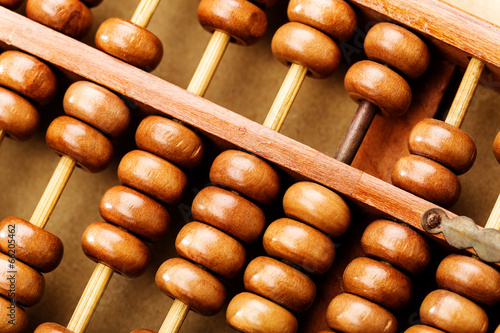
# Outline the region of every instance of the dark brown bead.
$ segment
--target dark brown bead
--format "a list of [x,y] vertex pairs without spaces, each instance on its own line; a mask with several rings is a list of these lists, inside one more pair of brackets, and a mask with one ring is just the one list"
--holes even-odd
[[440,330],[429,326],[423,325],[416,325],[409,328],[404,332],[407,333],[446,333]]
[[25,1],[21,0],[0,0],[0,6],[2,6],[12,10],[16,9]]
[[98,6],[103,0],[81,0],[82,2],[90,8]]
[[252,2],[260,6],[260,7],[269,8],[277,4],[280,0],[252,0]]
[[7,333],[24,333],[28,325],[28,317],[24,309],[8,300],[0,296],[0,332]]
[[40,325],[35,329],[34,333],[74,333],[74,332],[58,324],[54,323],[44,323]]
[[18,140],[26,140],[34,134],[38,128],[40,120],[40,115],[34,106],[29,102],[15,93],[1,87],[0,88],[0,129],[2,129],[11,137]]

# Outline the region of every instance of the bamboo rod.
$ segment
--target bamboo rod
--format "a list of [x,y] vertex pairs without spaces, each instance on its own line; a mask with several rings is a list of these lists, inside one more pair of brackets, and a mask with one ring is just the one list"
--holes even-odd
[[182,302],[176,299],[173,303],[158,333],[177,333],[180,329],[186,317],[189,312],[189,306]]
[[499,195],[494,206],[486,223],[485,228],[493,228],[499,230],[500,230],[500,195]]
[[144,28],[147,27],[155,11],[161,0],[142,0],[139,4],[134,13],[131,19],[131,22]]

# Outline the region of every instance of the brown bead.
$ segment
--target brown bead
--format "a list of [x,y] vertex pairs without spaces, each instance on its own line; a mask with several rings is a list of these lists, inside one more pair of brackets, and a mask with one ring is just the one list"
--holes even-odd
[[0,6],[5,7],[12,10],[16,9],[25,1],[21,0],[0,0]]
[[2,129],[11,137],[18,140],[26,140],[34,134],[38,128],[40,121],[40,115],[34,106],[29,102],[15,93],[1,87],[0,88],[0,129]]
[[229,303],[226,313],[226,319],[229,325],[235,329],[242,332],[255,332],[278,333],[297,333],[298,325],[297,319],[286,309],[270,301],[252,293],[244,292],[235,296]]
[[499,325],[494,332],[495,333],[500,333],[500,325]]
[[57,83],[56,76],[46,64],[32,56],[18,51],[6,51],[0,54],[0,84],[10,89],[15,91],[21,95],[37,102],[43,105],[48,104],[53,98],[57,91]]
[[31,19],[54,29],[62,33],[77,39],[83,38],[89,31],[92,25],[93,19],[92,11],[82,2],[78,0],[28,0],[26,4],[26,14]]
[[258,41],[264,34],[267,28],[267,16],[263,10],[249,1],[245,0],[201,0],[198,9],[198,19],[200,23],[207,31],[212,32],[217,29],[224,32],[231,36],[238,44],[245,45],[251,45]]
[[96,32],[95,41],[96,47],[101,50],[122,60],[147,71],[151,71],[155,69],[163,58],[163,46],[160,40],[152,33],[146,29],[135,24],[129,21],[117,18],[110,18],[102,23]]
[[346,293],[342,293],[334,298],[330,303],[327,309],[326,317],[327,325],[332,329],[344,332],[359,333],[372,332],[395,333],[397,330],[397,320],[391,313],[382,307],[372,302],[358,296]]
[[28,317],[25,311],[20,307],[8,300],[0,296],[0,332],[7,333],[21,333],[25,332],[28,325]]
[[404,333],[446,333],[440,330],[429,326],[423,325],[416,325],[407,329]]
[[352,65],[346,74],[344,82],[346,91],[353,100],[358,101],[365,100],[378,106],[385,117],[399,117],[407,111],[411,103],[412,97],[411,89],[409,85],[400,75],[388,68],[375,62],[367,60],[363,60]]
[[324,232],[333,237],[337,237],[341,235],[348,229],[351,219],[350,209],[342,198],[332,191],[318,184],[304,181],[292,185],[286,192],[283,199],[283,207],[286,215],[291,218],[304,222]]
[[128,126],[130,121],[130,111],[126,104],[116,95],[107,89],[93,83],[85,81],[79,81],[74,83],[69,87],[64,96],[63,105],[66,114],[81,120],[97,128],[109,136],[116,137],[122,134]]
[[90,8],[98,6],[103,0],[81,0],[86,6]]
[[487,331],[488,325],[488,317],[482,308],[471,301],[457,294],[444,290],[439,289],[428,294],[422,303],[420,309],[420,318],[423,323],[433,326],[448,332],[464,333],[468,332],[483,333]]
[[494,140],[493,147],[493,152],[495,157],[500,164],[500,131],[496,136]]
[[176,239],[175,246],[178,252],[181,256],[191,260],[226,278],[232,278],[241,271],[245,263],[246,257],[246,252],[243,246],[236,240],[222,232],[206,224],[194,221],[187,224],[180,230]]
[[438,163],[424,157],[416,155],[408,155],[399,159],[394,168],[391,178],[394,185],[436,204],[446,208],[452,206],[458,199],[461,193],[461,185],[459,179],[452,171]]
[[369,224],[365,230],[361,239],[361,244],[364,252],[367,256],[372,257],[386,261],[395,266],[411,273],[415,275],[420,273],[426,268],[431,256],[431,252],[427,242],[423,236],[406,226],[387,220],[377,220]]
[[193,200],[191,212],[194,220],[204,222],[213,226],[246,243],[250,243],[254,242],[262,235],[265,225],[265,216],[262,210],[254,204],[246,199],[231,192],[217,187],[210,186],[200,191]]
[[353,9],[343,0],[291,0],[288,5],[287,13],[290,21],[299,22],[317,29],[340,41],[348,41],[353,35],[357,26],[357,16]]
[[147,268],[151,256],[150,251],[146,244],[131,234],[111,224],[103,222],[95,222],[87,227],[82,237],[82,247],[83,251],[90,259],[108,266],[119,273],[127,277],[133,278],[142,275]]
[[176,122],[160,116],[149,116],[142,120],[137,129],[135,137],[137,145],[140,149],[145,150],[163,158],[177,165],[187,168],[193,168],[201,162],[204,154],[204,144],[200,137],[188,128]]
[[446,166],[458,175],[465,173],[471,168],[475,161],[477,149],[474,140],[465,132],[456,127],[439,120],[433,119],[424,119],[417,124],[412,130],[409,137],[408,146],[410,153],[426,157]]
[[323,78],[328,76],[333,73],[340,63],[341,57],[341,51],[335,42],[328,36],[316,29],[304,24],[296,22],[289,22],[279,28],[273,37],[271,47],[274,55],[282,64],[289,65],[293,63],[304,66],[308,69],[308,74],[314,77]]
[[101,216],[108,222],[115,224],[147,240],[155,242],[163,238],[166,234],[170,225],[170,216],[166,208],[158,202],[135,190],[124,186],[116,186],[109,189],[101,199],[99,208]]
[[15,217],[6,217],[0,224],[0,250],[7,255],[14,255],[16,259],[21,261],[41,272],[45,273],[50,272],[58,266],[63,256],[63,245],[60,239],[51,233],[28,222]]
[[164,262],[157,271],[155,280],[158,287],[163,292],[172,298],[177,299],[188,305],[193,310],[205,316],[210,316],[219,312],[224,304],[226,296],[226,290],[222,283],[212,275],[189,261],[179,258],[173,258]]
[[430,61],[430,52],[426,44],[417,36],[406,29],[391,23],[382,22],[375,25],[370,29],[366,36],[364,43],[364,49],[366,54],[369,59],[386,64],[398,70],[410,78],[416,78],[422,75],[426,70]]
[[280,0],[253,0],[251,1],[261,7],[265,8],[269,8],[277,4]]
[[395,311],[400,311],[408,304],[411,298],[413,290],[411,280],[403,273],[394,268],[375,260],[364,257],[360,257],[353,260],[346,268],[343,275],[343,286],[345,292],[351,293],[372,301],[389,309]]
[[283,218],[277,220],[270,224],[265,233],[263,239],[264,248],[269,255],[285,259],[302,267],[308,271],[315,274],[323,274],[330,268],[333,263],[335,255],[335,246],[328,236],[317,230],[302,223],[287,218]]
[[500,274],[497,270],[486,264],[476,259],[464,256],[452,254],[442,260],[436,272],[436,280],[440,288],[450,290],[459,294],[473,301],[487,305],[492,306],[500,302]]
[[169,162],[148,152],[137,150],[133,150],[125,155],[120,162],[117,173],[121,183],[144,193],[160,201],[173,205],[179,202],[186,187],[188,182],[186,175],[178,168]]
[[229,188],[242,194],[259,203],[266,205],[271,203],[277,196],[280,190],[280,180],[276,171],[268,164],[259,158],[244,152],[233,150],[227,150],[217,156],[212,165],[210,171],[210,179],[213,184]]
[[306,311],[311,306],[315,299],[316,295],[316,287],[313,281],[309,277],[284,263],[268,257],[261,256],[251,261],[246,268],[244,275],[244,280],[245,288],[249,291],[262,296],[294,312],[299,313]]
[[40,325],[35,329],[34,333],[74,333],[74,332],[58,324],[54,323],[44,323]]
[[67,116],[60,116],[52,121],[47,130],[46,137],[47,145],[58,154],[67,156],[76,161],[77,165],[90,172],[94,173],[102,171],[107,168],[113,157],[113,147],[110,141],[96,129],[77,119]]

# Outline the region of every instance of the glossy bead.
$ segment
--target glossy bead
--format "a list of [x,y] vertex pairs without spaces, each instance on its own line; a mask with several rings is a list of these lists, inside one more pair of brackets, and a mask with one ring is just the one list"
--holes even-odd
[[429,326],[423,325],[416,325],[409,328],[404,332],[407,333],[446,333],[440,330]]
[[118,167],[118,177],[121,183],[144,193],[170,205],[173,205],[179,202],[186,187],[188,182],[186,175],[178,168],[169,162],[148,152],[138,150],[134,150],[126,154],[122,159]]
[[408,304],[411,298],[413,290],[411,280],[403,273],[394,268],[375,260],[364,257],[360,257],[353,260],[346,268],[343,275],[343,286],[345,292],[351,293],[372,301],[389,309],[395,311],[400,311]]
[[12,10],[16,9],[25,1],[21,0],[0,0],[0,6],[2,6]]
[[474,141],[468,134],[456,127],[439,120],[433,119],[424,119],[417,124],[412,130],[409,137],[408,146],[410,153],[426,157],[446,166],[458,175],[465,173],[471,168],[475,160],[477,149]]
[[113,147],[110,141],[96,129],[77,119],[67,116],[60,116],[52,121],[47,130],[46,135],[47,145],[58,154],[67,156],[76,161],[77,165],[90,172],[94,173],[102,171],[107,168],[113,156]]
[[354,33],[357,25],[357,16],[353,9],[343,0],[291,0],[288,5],[287,14],[290,21],[299,22],[317,29],[340,41],[346,41],[350,39]]
[[494,140],[493,147],[493,152],[495,157],[500,164],[500,131],[496,136]]
[[341,235],[348,229],[351,219],[350,209],[342,198],[332,191],[322,186],[315,183],[303,181],[293,184],[286,192],[283,199],[283,207],[286,215],[291,218],[304,222],[328,234],[333,237],[337,237]]
[[1,295],[8,299],[15,299],[18,305],[27,306],[32,306],[38,303],[43,296],[45,285],[45,279],[39,272],[29,266],[14,258],[0,252],[0,273],[0,295]]
[[0,87],[0,129],[2,129],[11,137],[18,140],[26,140],[32,136],[38,128],[40,121],[40,115],[34,106],[29,102],[15,93]]
[[265,216],[262,210],[257,206],[248,200],[229,191],[216,187],[211,186],[203,189],[197,194],[193,201],[191,210],[194,220],[204,222],[213,226],[246,243],[250,243],[254,242],[262,235],[265,225]]
[[231,36],[238,44],[245,45],[251,45],[258,41],[264,34],[267,28],[267,17],[264,11],[257,6],[246,0],[201,0],[198,9],[198,19],[200,23],[207,31],[212,32],[217,29],[224,32]]
[[[41,272],[46,273],[55,269],[59,264],[63,255],[63,245],[60,239],[51,233],[28,222],[15,217],[6,217],[0,224],[0,250],[4,253],[8,255],[14,254],[16,259],[21,261]],[[11,243],[13,239],[16,243]]]
[[82,237],[82,247],[83,251],[90,259],[108,266],[124,276],[132,278],[140,276],[147,268],[151,256],[149,248],[139,239],[126,231],[108,223],[102,222],[95,222],[87,227]]
[[72,84],[67,90],[64,96],[63,105],[66,114],[81,120],[97,128],[109,136],[116,137],[122,134],[128,126],[130,121],[130,111],[126,104],[116,95],[107,89],[93,83],[85,81],[79,81]]
[[0,314],[1,318],[3,318],[0,322],[0,332],[7,333],[21,333],[25,332],[28,325],[28,317],[24,309],[12,303],[8,300],[0,296]]
[[218,313],[224,304],[226,296],[226,290],[222,283],[212,275],[189,261],[179,258],[173,258],[164,262],[157,271],[155,280],[158,287],[163,292],[172,298],[177,299],[188,305],[193,310],[205,316],[210,316]]
[[422,303],[420,309],[420,318],[423,323],[433,326],[448,332],[464,333],[469,332],[483,333],[487,331],[488,325],[488,317],[484,310],[471,301],[457,294],[444,290],[439,289],[428,294]]
[[135,137],[136,143],[139,149],[145,150],[163,158],[177,165],[187,168],[192,168],[198,165],[202,160],[204,153],[204,144],[200,137],[188,128],[172,120],[158,116],[149,116],[142,120],[137,129]]
[[252,293],[244,292],[235,296],[229,303],[226,313],[226,319],[229,325],[238,331],[254,333],[260,332],[273,333],[293,333],[297,331],[298,327],[297,319],[286,309],[272,302]]
[[92,25],[93,19],[92,11],[82,2],[78,0],[28,0],[26,4],[26,13],[29,18],[40,23],[50,27],[62,33],[74,38],[79,39],[83,38],[89,31]]
[[368,31],[364,43],[364,49],[366,54],[369,59],[391,66],[410,78],[416,78],[422,75],[426,70],[430,61],[430,52],[426,44],[417,36],[408,30],[394,24],[383,22],[375,25]]
[[264,249],[269,255],[285,259],[302,267],[308,271],[315,274],[323,274],[330,268],[333,263],[335,255],[335,247],[333,243],[326,235],[319,231],[302,223],[287,218],[283,218],[277,220],[270,224],[265,233],[263,239]]
[[40,325],[35,329],[34,333],[74,333],[74,332],[58,324],[54,323],[44,323]]
[[331,329],[344,332],[359,333],[371,332],[394,333],[397,331],[397,320],[391,313],[382,307],[372,302],[358,296],[346,293],[342,293],[334,298],[330,303],[327,309],[326,318],[327,324]]
[[341,51],[335,42],[329,37],[323,33],[307,25],[296,22],[289,22],[279,28],[273,37],[271,46],[273,54],[282,64],[289,65],[293,63],[305,66],[308,70],[308,74],[314,77],[321,78],[325,77],[333,73],[340,63],[341,57]]
[[410,228],[394,222],[386,220],[377,220],[368,225],[363,234],[361,240],[361,244],[364,252],[367,256],[372,257],[386,261],[395,266],[411,273],[415,275],[421,273],[426,267],[430,259],[431,253],[430,249],[424,237]]
[[226,278],[232,278],[241,271],[245,263],[246,256],[246,252],[243,246],[236,240],[222,232],[206,224],[194,221],[187,224],[180,230],[176,239],[175,244],[176,250],[181,256],[191,260]]
[[260,257],[256,258],[249,263],[244,274],[244,280],[245,288],[249,291],[262,296],[294,312],[299,313],[306,311],[311,306],[315,299],[316,293],[316,287],[313,281],[309,277],[284,263],[268,257]]
[[100,202],[99,208],[101,216],[108,222],[115,224],[147,240],[155,242],[163,238],[166,234],[170,225],[170,216],[166,208],[158,202],[135,190],[124,186],[115,186],[108,190],[103,196]]
[[440,288],[450,290],[459,294],[473,301],[487,305],[492,306],[500,302],[500,274],[497,270],[486,264],[473,258],[459,255],[452,254],[442,260],[436,272],[436,280]]
[[0,54],[0,84],[10,89],[15,91],[21,95],[37,102],[43,105],[48,104],[53,98],[57,91],[57,81],[55,75],[47,65],[33,56],[17,51],[6,51]]
[[406,112],[411,104],[412,94],[410,86],[400,75],[388,68],[375,62],[367,60],[363,60],[352,65],[347,72],[345,78],[344,83],[346,91],[353,100],[358,101],[365,100],[374,104],[379,107],[384,116],[392,117],[396,117],[400,116]]
[[160,40],[152,33],[146,29],[132,23],[132,22],[117,18],[110,18],[102,23],[96,32],[95,41],[96,47],[101,50],[122,60],[147,71],[152,71],[158,66],[163,56],[163,46]]
[[210,171],[210,179],[213,184],[228,188],[236,191],[259,203],[266,205],[271,203],[275,199],[279,193],[280,187],[280,180],[276,171],[268,164],[259,158],[244,152],[233,150],[227,150],[217,156],[212,165]]
[[394,168],[391,178],[394,185],[434,203],[446,208],[452,206],[458,199],[461,193],[461,185],[459,179],[452,171],[438,163],[424,157],[416,155],[407,155],[398,160]]

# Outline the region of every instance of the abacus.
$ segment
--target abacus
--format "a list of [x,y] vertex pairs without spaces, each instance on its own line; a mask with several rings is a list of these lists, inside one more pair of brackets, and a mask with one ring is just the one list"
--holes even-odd
[[[143,158],[143,153],[127,153],[138,148],[160,156],[162,151],[151,147],[151,142],[139,142],[155,130],[156,118],[149,117],[149,123],[141,122],[148,113],[176,119],[200,135],[205,144],[205,158],[195,169],[189,169],[200,161],[181,166],[179,161],[172,162],[186,172],[189,183],[180,204],[177,198],[153,197],[157,201],[168,202],[171,228],[166,232],[166,225],[141,233],[120,225],[141,238],[160,242],[150,243],[151,263],[148,266],[142,264],[148,261],[145,253],[139,271],[122,271],[123,275],[135,276],[145,271],[141,277],[130,280],[123,277],[112,278],[90,322],[86,332],[130,331],[141,328],[158,331],[172,302],[154,285],[156,271],[168,259],[180,256],[196,262],[189,250],[177,244],[194,230],[208,229],[190,221],[210,223],[195,204],[201,200],[198,195],[218,191],[209,184],[231,189],[240,195],[226,190],[225,194],[245,201],[247,207],[262,206],[266,222],[261,222],[251,236],[241,231],[247,227],[226,230],[223,225],[212,228],[221,229],[244,245],[234,245],[232,252],[236,258],[240,247],[246,251],[243,267],[239,267],[236,272],[223,272],[210,267],[210,262],[197,262],[207,269],[200,272],[217,272],[228,297],[218,303],[221,308],[216,316],[204,317],[191,310],[180,331],[234,331],[226,324],[226,314],[230,325],[249,332],[229,318],[234,304],[249,297],[250,292],[272,299],[262,284],[250,284],[248,275],[256,274],[265,264],[271,265],[265,256],[284,258],[269,241],[282,227],[304,221],[309,225],[301,229],[329,236],[317,236],[326,241],[305,247],[306,249],[321,248],[318,262],[328,257],[326,249],[331,249],[334,241],[338,248],[325,269],[297,262],[295,257],[286,257],[282,265],[310,277],[302,279],[301,288],[313,289],[308,279],[316,284],[316,300],[292,305],[281,299],[280,309],[286,309],[284,317],[278,317],[279,325],[275,330],[285,332],[284,318],[290,318],[291,326],[297,325],[300,332],[317,332],[326,329],[350,331],[341,327],[336,312],[349,313],[347,305],[359,300],[393,316],[399,325],[398,331],[426,332],[418,320],[442,330],[462,329],[479,332],[483,328],[460,323],[453,328],[440,327],[441,317],[436,322],[423,309],[418,316],[421,303],[423,308],[431,306],[435,292],[423,301],[425,296],[437,288],[450,289],[485,306],[489,320],[488,332],[493,332],[500,324],[495,296],[483,295],[475,299],[453,285],[466,285],[457,280],[460,274],[453,275],[453,267],[463,262],[455,256],[445,258],[449,252],[462,252],[443,245],[443,236],[423,231],[422,219],[427,210],[453,203],[456,197],[447,202],[431,203],[410,193],[415,188],[400,189],[390,184],[392,171],[398,159],[407,154],[407,138],[421,135],[410,131],[421,119],[436,116],[446,108],[445,88],[452,82],[452,71],[464,71],[472,57],[465,79],[474,81],[482,74],[482,82],[498,91],[500,59],[496,51],[500,45],[499,28],[438,1],[290,1],[290,4],[279,3],[265,10],[268,18],[267,31],[257,44],[243,48],[231,46],[221,60],[225,48],[232,38],[241,44],[251,44],[257,39],[241,40],[219,27],[209,43],[212,74],[216,73],[210,88],[207,90],[208,83],[197,88],[187,84],[207,43],[185,43],[179,36],[175,41],[162,40],[165,55],[155,75],[147,74],[143,69],[151,70],[159,60],[155,59],[152,64],[135,64],[143,69],[138,69],[72,38],[79,38],[89,29],[85,23],[82,29],[63,31],[73,36],[70,38],[3,8],[0,8],[0,44],[13,47],[43,60],[58,76],[60,90],[76,79],[87,79],[118,93],[132,112],[132,124],[119,139],[111,139],[116,146],[114,160],[105,159],[111,165],[104,173],[92,175],[75,172],[47,227],[55,235],[61,237],[66,251],[60,266],[45,277],[45,294],[34,292],[41,302],[25,309],[30,323],[26,331],[34,331],[38,325],[51,321],[66,327],[95,265],[80,249],[80,239],[89,224],[104,219],[111,223],[113,212],[99,212],[99,204],[106,205],[107,190],[120,183],[135,189],[137,186],[117,171],[124,168],[122,159]],[[314,6],[316,3],[333,3],[353,11],[358,21],[345,36],[336,32],[325,32],[326,40],[334,40],[338,48],[338,63],[330,65],[325,75],[335,71],[333,77],[324,80],[305,79],[300,92],[298,87],[309,71],[313,76],[323,76],[310,63],[292,64],[290,72],[279,90],[286,68],[271,57],[271,39],[278,28],[290,20],[294,28],[326,30],[304,19],[294,5]],[[59,111],[51,109],[63,106],[62,90],[47,107],[32,103],[41,111],[42,124],[30,143],[5,139],[0,149],[0,160],[11,177],[1,180],[5,195],[2,197],[2,218],[13,215],[27,220],[47,182],[46,179],[55,167],[54,154],[45,147],[45,129]],[[363,66],[368,59],[387,66],[377,65],[377,68],[386,67],[409,79],[412,99],[410,110],[400,117],[375,116],[379,108],[384,114],[390,113],[381,105],[375,107],[362,103],[354,118],[369,128],[362,145],[359,142],[335,153],[345,133],[358,134],[360,125],[347,128],[356,105],[350,101],[342,82],[349,68],[362,59]],[[277,201],[267,206],[257,202],[262,193],[253,198],[243,188],[233,188],[225,182],[228,176],[209,178],[209,168],[223,150],[246,151],[274,166],[282,182]],[[430,66],[420,78],[388,60],[383,49],[379,54],[366,54],[361,41],[376,22],[392,22],[415,33],[430,49]],[[198,3],[170,2],[160,6],[153,17],[137,19],[148,7],[139,7],[131,19],[155,32],[165,28],[174,34],[178,26],[186,26],[183,31],[195,40],[210,36],[195,22]],[[293,198],[301,198],[299,192],[307,189],[322,191],[315,188],[317,183],[336,192],[339,198],[331,198],[328,207],[336,206],[345,201],[350,210],[350,226],[344,217],[344,224],[334,231],[301,215],[307,208],[290,198],[289,189],[295,191]],[[480,224],[484,225],[499,190],[489,183],[494,183],[495,161],[483,168],[489,173],[484,182],[477,185],[462,175],[462,198],[450,210],[456,213],[473,217]],[[428,245],[421,245],[421,253],[429,245],[431,262],[424,268],[408,267],[381,253],[376,245],[383,235],[382,228],[396,227],[406,231],[405,242],[410,244],[420,244],[420,238],[428,241]],[[381,285],[364,295],[351,277],[370,265],[387,269],[397,280],[405,280],[399,270],[408,273],[414,290],[412,300],[403,300],[397,304],[383,299],[390,293]],[[497,115],[481,108],[484,103],[483,95],[498,100],[497,95],[482,88],[479,106],[473,104],[474,112],[463,121],[467,131],[478,142],[477,164],[492,158],[491,145],[498,129],[495,125]],[[467,130],[470,117],[482,117],[490,122],[480,135]],[[447,184],[455,182],[455,177],[469,166],[453,167],[440,160],[440,157],[430,156],[446,166]],[[114,133],[101,128],[99,119],[94,125],[92,120],[82,119],[110,138]],[[156,207],[158,220],[168,221],[163,205],[149,204]],[[498,279],[498,263],[484,268],[491,273],[491,280]],[[426,156],[429,147],[410,148],[413,154]],[[105,13],[95,21],[90,36],[109,15]],[[360,92],[355,82],[347,90],[356,100]],[[263,120],[270,108],[278,115],[275,121]],[[476,137],[484,137],[488,149],[482,151]],[[80,1],[74,1],[84,13],[83,20],[88,20],[88,12]],[[259,72],[272,72],[273,76],[260,76],[262,81],[253,78]],[[476,322],[485,322],[480,309],[474,316]],[[453,125],[460,126],[464,116],[454,116]],[[201,314],[217,312],[188,306]],[[37,176],[45,179],[34,183],[39,189],[31,188],[30,184]],[[472,160],[473,148],[467,149],[466,159]],[[138,123],[143,133],[134,141]],[[76,165],[89,169],[81,160],[74,158]],[[37,161],[40,154],[45,161],[50,161],[50,166]],[[123,10],[123,15],[111,15],[127,17],[134,11]],[[442,220],[456,216],[448,210]],[[467,109],[467,102],[461,102],[460,113]],[[441,126],[430,123],[422,131]],[[304,138],[304,145],[288,137]],[[279,58],[285,63],[294,63],[295,59]],[[358,69],[357,80],[368,68]],[[213,7],[217,1],[201,1]],[[90,10],[96,13],[107,3]],[[473,195],[474,186],[484,186]],[[341,116],[337,109],[348,106]],[[26,162],[17,168],[16,159]],[[316,137],[322,143],[306,141]],[[338,26],[349,26],[347,22],[338,22]],[[384,39],[380,31],[374,39]],[[159,4],[155,0],[148,3],[154,7]],[[23,300],[31,306],[36,300]],[[361,331],[376,330],[376,328],[361,328]],[[314,127],[311,117],[319,119]],[[286,107],[274,107],[273,101]],[[412,227],[402,226],[394,222],[402,222]],[[252,208],[253,214],[259,215],[258,209]],[[105,269],[110,278],[113,270]],[[177,87],[188,87],[189,93]],[[274,133],[283,126],[282,134]],[[476,251],[468,249],[468,257]],[[419,59],[426,59],[421,50]],[[377,224],[369,223],[384,218]],[[495,218],[488,225],[495,225]],[[162,14],[170,19],[161,19]]]

